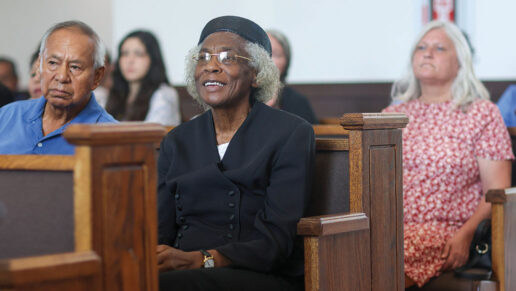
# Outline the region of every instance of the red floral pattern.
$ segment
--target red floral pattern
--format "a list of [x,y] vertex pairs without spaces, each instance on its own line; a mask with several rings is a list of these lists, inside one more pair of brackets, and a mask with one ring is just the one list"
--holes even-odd
[[468,107],[466,113],[455,107],[451,102],[432,104],[423,103],[418,100],[414,100],[389,107],[383,111],[405,113],[409,118],[409,123],[403,131],[403,165],[405,274],[421,286],[431,278],[440,274],[439,269],[445,261],[439,257],[445,244],[475,211],[482,196],[482,188],[477,158],[493,160],[503,160],[514,159],[510,137],[497,107],[489,101],[484,100],[475,102]]

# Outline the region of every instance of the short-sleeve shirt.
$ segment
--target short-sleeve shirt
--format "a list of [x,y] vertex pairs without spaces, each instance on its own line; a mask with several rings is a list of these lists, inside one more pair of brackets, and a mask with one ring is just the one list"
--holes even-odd
[[410,120],[403,132],[403,177],[405,252],[405,273],[421,286],[432,277],[439,274],[438,270],[444,262],[440,257],[441,249],[449,238],[472,216],[478,205],[483,194],[479,167],[477,159],[498,160],[514,159],[509,135],[498,109],[492,102],[485,100],[475,101],[463,111],[450,102],[431,104],[424,103],[418,100],[414,100],[389,107],[383,111],[405,113]]
[[85,107],[74,119],[44,137],[42,129],[42,117],[46,102],[44,97],[28,100],[14,102],[0,108],[0,149],[0,154],[47,154],[70,155],[74,154],[74,146],[70,144],[63,138],[62,134],[66,128],[71,124],[78,123],[95,123],[116,122],[116,120],[101,107],[96,101],[93,92],[90,100]]

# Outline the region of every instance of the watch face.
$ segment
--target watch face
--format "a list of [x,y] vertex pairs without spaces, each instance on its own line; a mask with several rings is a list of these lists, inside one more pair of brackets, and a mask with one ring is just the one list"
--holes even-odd
[[207,259],[204,263],[204,268],[214,268],[214,260],[212,259]]

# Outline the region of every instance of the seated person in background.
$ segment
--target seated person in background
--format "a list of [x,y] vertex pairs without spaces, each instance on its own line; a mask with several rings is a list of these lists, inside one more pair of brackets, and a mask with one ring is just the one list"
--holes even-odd
[[105,108],[109,96],[109,92],[112,86],[112,74],[113,66],[111,62],[111,58],[109,53],[106,49],[105,59],[104,63],[105,71],[103,79],[102,79],[100,84],[94,91],[95,96],[98,104],[104,108]]
[[498,101],[497,104],[501,113],[506,126],[509,127],[516,127],[516,85],[510,85],[504,92]]
[[26,93],[18,92],[18,77],[15,64],[10,58],[0,57],[0,82],[5,86],[13,93],[14,97],[14,101],[27,99]]
[[98,85],[103,75],[104,48],[101,41],[95,32],[87,25],[78,21],[69,21],[56,24],[47,31],[42,39],[40,50],[41,68],[41,84],[43,96],[37,99],[15,102],[0,108],[0,135],[4,138],[0,139],[0,154],[74,154],[74,148],[61,135],[69,124],[82,123],[116,122],[110,115],[97,104],[92,92]]
[[409,123],[403,131],[403,182],[404,204],[404,256],[406,287],[416,284],[420,287],[443,272],[463,266],[467,261],[474,232],[480,222],[490,216],[490,206],[485,200],[484,194],[488,189],[510,187],[512,150],[510,138],[496,105],[489,101],[489,93],[475,75],[472,67],[471,52],[461,31],[452,23],[434,21],[427,24],[419,35],[411,53],[411,65],[406,78],[393,84],[393,99],[403,102],[389,107],[384,112],[404,112],[409,118]]
[[212,20],[204,27],[197,47],[191,50],[185,66],[188,92],[208,111],[174,129],[162,140],[158,164],[159,245],[157,249],[161,290],[303,290],[303,256],[302,241],[296,238],[296,224],[303,214],[311,186],[314,162],[314,134],[311,125],[302,119],[263,104],[278,92],[280,86],[279,73],[270,56],[271,52],[269,39],[261,27],[249,20],[234,16],[223,16]]
[[39,46],[38,49],[32,54],[30,62],[30,76],[29,80],[28,87],[30,98],[30,99],[34,99],[38,98],[42,96],[41,85],[40,80],[41,82],[40,73],[39,50]]
[[272,58],[275,64],[278,68],[280,72],[280,79],[284,86],[279,95],[272,98],[267,102],[267,105],[275,107],[299,116],[306,120],[312,124],[317,124],[318,121],[314,112],[307,98],[290,87],[286,86],[286,79],[291,60],[291,52],[290,45],[286,36],[280,32],[275,30],[268,30],[267,33],[271,43],[272,51]]
[[132,31],[120,43],[118,50],[118,58],[112,75],[113,81],[111,90],[105,108],[111,114],[118,120],[156,122],[169,126],[174,126],[179,124],[181,120],[178,95],[175,89],[171,87],[166,75],[166,70],[158,42],[155,36],[147,31]]
[[1,107],[9,103],[14,101],[14,96],[12,92],[2,83],[0,83],[0,107]]

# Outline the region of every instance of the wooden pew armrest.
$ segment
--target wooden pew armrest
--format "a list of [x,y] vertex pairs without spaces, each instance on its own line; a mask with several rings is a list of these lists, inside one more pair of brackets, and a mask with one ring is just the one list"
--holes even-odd
[[76,280],[81,277],[92,277],[101,273],[101,261],[99,256],[93,251],[84,251],[86,252],[65,253],[50,255],[0,260],[0,288],[5,288],[14,286],[33,285],[37,285],[43,282],[59,281],[69,279]]
[[307,217],[301,218],[301,219],[297,226],[297,234],[303,236],[324,236],[369,229],[369,218],[363,213],[342,213],[340,214],[335,214],[319,216]]

